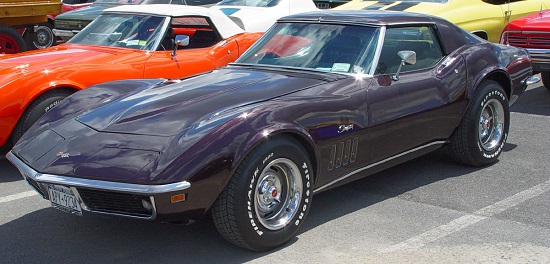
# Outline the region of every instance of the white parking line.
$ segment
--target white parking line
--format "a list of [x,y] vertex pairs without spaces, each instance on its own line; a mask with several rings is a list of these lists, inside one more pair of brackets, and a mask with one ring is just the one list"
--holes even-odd
[[32,196],[38,195],[39,194],[35,191],[28,191],[26,192],[18,193],[16,194],[3,197],[0,197],[0,204],[16,200]]
[[446,224],[442,225],[395,245],[379,250],[380,253],[385,253],[404,250],[411,250],[418,249],[432,242],[461,230],[466,227],[470,226],[480,221],[493,216],[530,199],[538,196],[550,190],[550,180],[513,195],[505,199],[495,203],[476,211],[472,214],[465,215]]

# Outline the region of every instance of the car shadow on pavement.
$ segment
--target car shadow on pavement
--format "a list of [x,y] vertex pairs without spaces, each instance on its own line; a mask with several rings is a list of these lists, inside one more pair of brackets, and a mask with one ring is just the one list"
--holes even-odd
[[[51,208],[39,209],[0,226],[0,235],[3,241],[0,245],[0,252],[5,252],[3,258],[6,263],[67,263],[71,262],[88,263],[173,263],[177,262],[190,263],[240,263],[256,259],[280,250],[299,242],[300,235],[333,220],[391,198],[405,194],[410,191],[448,178],[461,176],[480,169],[456,164],[436,152],[342,186],[315,195],[309,216],[296,238],[286,245],[271,252],[261,253],[250,252],[227,243],[218,233],[211,219],[207,217],[201,221],[191,225],[164,224],[132,219],[87,215],[79,217],[63,213]],[[40,197],[32,197],[33,201],[39,201]],[[43,205],[48,206],[47,201],[42,200]]]
[[12,182],[17,181],[23,180],[22,176],[20,174],[14,166],[4,157],[0,158],[0,183]]
[[538,115],[550,116],[550,90],[547,89],[541,84],[536,87],[526,90],[512,106],[509,111],[514,112]]

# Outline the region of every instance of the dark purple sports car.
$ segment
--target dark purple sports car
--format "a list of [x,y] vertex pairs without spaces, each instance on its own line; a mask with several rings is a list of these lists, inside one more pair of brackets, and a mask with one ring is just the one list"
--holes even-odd
[[235,63],[223,68],[178,80],[153,79],[120,81],[101,84],[74,94],[50,111],[25,134],[8,155],[8,159],[19,168],[27,182],[56,208],[77,215],[92,213],[165,221],[195,221],[210,212],[221,235],[235,245],[258,251],[268,250],[281,245],[293,238],[308,214],[314,194],[414,158],[444,146],[458,162],[479,167],[496,161],[505,143],[509,126],[509,106],[525,89],[528,84],[538,81],[532,74],[530,58],[526,50],[488,43],[439,18],[419,14],[375,11],[325,11],[293,15],[281,19]]

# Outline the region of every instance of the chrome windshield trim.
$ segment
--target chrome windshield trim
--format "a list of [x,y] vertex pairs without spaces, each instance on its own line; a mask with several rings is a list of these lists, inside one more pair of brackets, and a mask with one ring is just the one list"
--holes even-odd
[[336,183],[346,179],[356,174],[365,170],[382,164],[388,162],[392,160],[406,155],[423,149],[429,147],[436,145],[441,145],[446,143],[446,141],[437,141],[430,143],[401,153],[369,165],[358,169],[349,173],[348,173],[341,177],[331,181],[319,187],[314,190],[314,193],[317,193],[326,188]]
[[81,187],[94,189],[105,190],[136,194],[151,195],[184,190],[190,188],[191,184],[186,181],[160,185],[147,185],[113,182],[98,180],[94,180],[63,176],[57,175],[39,173],[26,164],[20,159],[17,157],[10,151],[6,156],[9,161],[23,174],[23,177],[28,177],[40,183],[53,184],[57,184],[72,187]]
[[370,71],[368,73],[367,72],[368,76],[374,76],[380,57],[383,46],[384,38],[385,40],[386,31],[386,27],[384,26],[379,29],[381,30],[379,34],[378,39],[377,45],[374,58],[373,59],[373,63],[372,63]]

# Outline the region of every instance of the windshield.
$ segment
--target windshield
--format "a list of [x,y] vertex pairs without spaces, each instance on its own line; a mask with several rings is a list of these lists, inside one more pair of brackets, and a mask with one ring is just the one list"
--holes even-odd
[[219,3],[216,5],[235,6],[244,6],[263,7],[272,7],[277,5],[280,1],[281,0],[224,0]]
[[278,23],[265,34],[265,35],[236,61],[238,63],[270,65],[307,68],[325,71],[353,73],[369,73],[379,37],[379,28],[362,26],[298,23]]
[[131,15],[115,14],[109,15],[105,14],[100,16],[87,26],[80,32],[68,41],[68,43],[79,44],[84,44],[100,46],[107,46],[120,47],[143,50],[155,50],[155,43],[160,37],[162,30],[162,26],[167,18],[154,16],[140,15]]

